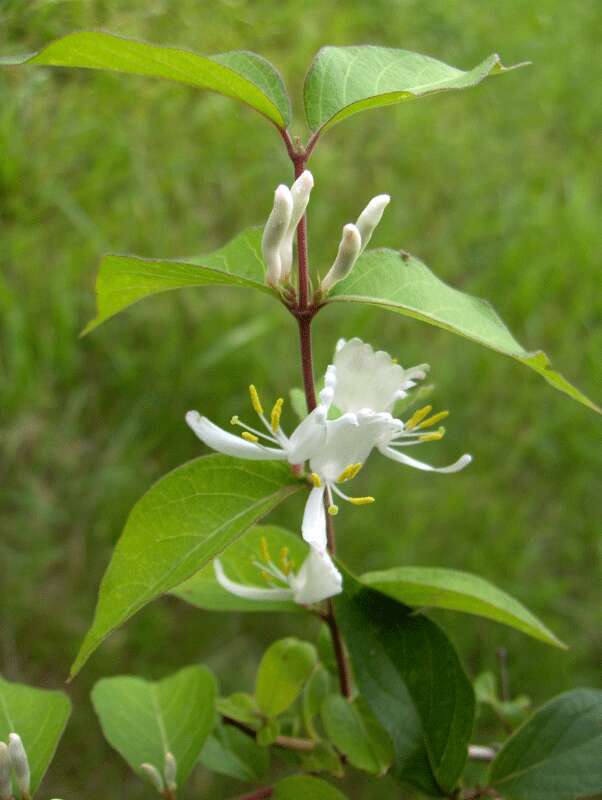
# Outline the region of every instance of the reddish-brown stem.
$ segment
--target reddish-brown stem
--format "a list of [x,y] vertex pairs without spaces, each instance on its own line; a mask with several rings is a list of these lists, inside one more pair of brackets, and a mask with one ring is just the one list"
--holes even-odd
[[[280,735],[275,738],[274,744],[285,749],[306,752],[312,752],[315,748],[315,744],[314,740]],[[239,721],[222,714],[222,719],[224,723],[237,728],[250,737],[255,737],[256,733],[255,729]]]
[[[297,228],[298,280],[298,292],[297,303],[287,304],[298,323],[303,381],[308,412],[314,411],[316,404],[316,393],[314,380],[311,335],[311,325],[313,318],[319,309],[319,305],[309,303],[309,290],[310,284],[307,233],[307,220],[304,214]],[[327,610],[323,617],[330,631],[338,669],[341,694],[347,698],[351,698],[351,686],[350,673],[342,637],[337,624],[333,602],[329,600],[327,604]],[[287,131],[280,132],[293,165],[296,179],[302,174],[318,139],[318,132],[312,136],[306,148],[296,147]],[[334,525],[331,516],[327,514],[327,545],[329,551],[333,556],[335,552],[335,542]]]
[[239,796],[238,800],[263,800],[263,798],[269,798],[273,796],[274,791],[273,787],[265,787],[243,795]]

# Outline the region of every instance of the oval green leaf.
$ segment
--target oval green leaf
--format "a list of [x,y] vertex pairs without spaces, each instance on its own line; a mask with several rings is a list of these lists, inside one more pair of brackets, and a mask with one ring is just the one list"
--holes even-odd
[[312,131],[325,130],[359,111],[391,105],[407,100],[439,92],[465,89],[476,85],[490,75],[506,72],[524,65],[520,64],[507,68],[502,65],[498,54],[491,55],[470,71],[463,71],[431,57],[406,50],[367,45],[369,46],[325,47],[318,52],[307,74],[304,89],[304,102],[307,121]]
[[293,479],[288,465],[278,462],[261,462],[243,461],[220,455],[210,455],[193,460],[171,472],[156,483],[138,502],[131,512],[101,584],[93,623],[85,638],[71,671],[72,678],[78,672],[92,653],[110,633],[148,603],[181,583],[212,560],[230,543],[288,496],[302,487],[302,483]]
[[577,689],[554,698],[540,709],[514,733],[497,755],[490,768],[489,781],[507,800],[572,800],[602,794],[602,690]]
[[317,653],[315,647],[311,644],[292,637],[287,637],[273,643],[264,654],[259,666],[256,678],[255,695],[258,706],[264,715],[271,718],[276,717],[288,708],[296,699],[314,670],[317,662]]
[[440,280],[423,262],[407,253],[388,249],[367,251],[358,261],[350,275],[334,287],[328,301],[367,304],[423,321],[469,339],[500,353],[513,358],[541,375],[550,385],[598,413],[602,413],[601,409],[561,375],[551,369],[549,358],[542,351],[528,352],[520,345],[488,302],[455,289]]
[[196,763],[204,743],[214,724],[215,710],[216,682],[211,672],[203,666],[190,666],[155,683],[135,676],[117,676],[100,680],[94,687],[91,697],[105,737],[111,745],[140,777],[145,777],[139,767],[144,763],[151,763],[162,775],[166,754],[171,751],[177,762],[178,785],[186,780]]
[[[220,557],[226,575],[233,580],[244,585],[266,588],[266,583],[257,564],[262,562],[262,540],[266,541],[269,552],[275,563],[279,561],[281,551],[285,548],[297,569],[306,557],[308,548],[301,537],[277,526],[254,526],[224,550]],[[300,612],[304,609],[293,601],[279,600],[251,600],[235,596],[223,588],[216,579],[213,564],[208,565],[170,593],[202,609],[216,611],[269,612]]]
[[284,779],[276,784],[273,795],[274,800],[345,800],[345,796],[337,789],[325,781],[311,776],[292,776]]
[[8,742],[9,733],[17,733],[22,739],[29,761],[31,773],[31,789],[32,795],[36,792],[54,755],[71,713],[71,704],[69,698],[63,692],[43,690],[25,685],[6,681],[0,675],[0,741]]
[[270,765],[270,752],[269,748],[260,747],[253,737],[230,725],[219,724],[206,742],[200,757],[201,763],[208,769],[214,772],[231,777],[244,782],[256,782],[265,777]]
[[472,686],[461,665],[453,646],[439,627],[422,615],[411,613],[409,608],[375,591],[364,587],[346,572],[344,593],[335,599],[338,620],[346,641],[360,692],[372,712],[391,737],[395,752],[394,775],[402,782],[433,796],[447,795],[453,790],[465,764],[474,721],[475,701]]
[[350,764],[356,768],[375,775],[383,775],[391,765],[394,757],[391,740],[386,732],[372,715],[366,705],[361,702],[350,703],[340,695],[331,695],[322,705],[321,716],[328,738],[345,757]]
[[519,602],[484,579],[466,572],[441,568],[423,567],[397,567],[387,570],[367,573],[360,578],[361,582],[409,606],[443,608],[485,617],[507,625],[548,644],[562,648],[566,647],[559,639]]
[[95,287],[97,304],[97,316],[87,324],[81,335],[87,334],[105,321],[143,298],[167,291],[183,288],[211,285],[224,285],[251,288],[270,294],[275,294],[265,283],[265,267],[261,255],[261,244],[262,228],[250,228],[240,234],[223,247],[209,255],[191,259],[187,261],[179,260],[149,259],[126,255],[106,255],[101,261]]
[[103,32],[83,31],[69,34],[52,42],[35,54],[0,58],[0,65],[34,65],[96,69],[161,78],[212,91],[239,100],[259,112],[280,128],[286,128],[290,118],[290,101],[280,74],[268,61],[254,53],[243,51],[234,51],[212,56],[206,56],[181,48],[156,45]]

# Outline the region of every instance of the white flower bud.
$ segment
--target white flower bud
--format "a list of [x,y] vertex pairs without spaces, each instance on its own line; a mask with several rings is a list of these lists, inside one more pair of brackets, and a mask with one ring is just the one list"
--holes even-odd
[[175,792],[177,788],[177,762],[174,756],[171,752],[167,752],[165,756],[164,773],[165,780],[168,790]]
[[163,778],[155,766],[149,763],[141,763],[140,768],[151,784],[152,784],[159,794],[162,794],[165,788]]
[[293,257],[293,241],[297,227],[306,210],[314,183],[313,174],[306,169],[296,180],[291,187],[291,193],[293,205],[291,218],[287,232],[284,238],[280,249],[281,263],[281,280],[287,280],[290,276]]
[[375,197],[369,202],[356,221],[356,225],[360,233],[361,239],[361,252],[363,252],[369,242],[376,227],[380,221],[384,211],[390,201],[390,196],[386,194],[382,194]]
[[280,282],[282,270],[280,250],[283,240],[287,233],[293,209],[293,201],[289,187],[280,184],[275,191],[273,208],[265,226],[262,239],[262,252],[267,267],[266,280],[269,285],[276,286]]
[[0,800],[11,800],[12,794],[11,768],[11,764],[8,747],[4,742],[0,741]]
[[30,768],[28,758],[20,736],[16,733],[9,734],[9,742],[8,749],[17,787],[22,795],[29,796],[30,784]]
[[321,288],[324,293],[328,292],[337,283],[348,275],[353,267],[360,253],[362,244],[360,232],[356,226],[352,224],[346,224],[343,229],[343,233],[336,258],[331,268],[321,283]]

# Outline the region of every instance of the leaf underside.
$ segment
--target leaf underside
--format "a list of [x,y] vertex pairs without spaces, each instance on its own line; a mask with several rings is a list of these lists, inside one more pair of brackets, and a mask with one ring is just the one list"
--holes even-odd
[[520,345],[488,302],[455,289],[438,278],[423,262],[407,253],[388,249],[367,251],[358,261],[350,275],[334,287],[328,301],[335,302],[350,302],[370,305],[423,321],[469,339],[524,364],[542,376],[553,387],[598,413],[602,413],[602,409],[558,373],[551,369],[549,358],[542,351],[528,352]]
[[206,56],[180,48],[156,45],[99,31],[84,31],[69,34],[52,42],[35,54],[0,58],[0,66],[33,65],[98,69],[160,78],[215,92],[239,100],[259,112],[280,128],[286,128],[290,119],[290,103],[284,84],[278,72],[268,61],[253,53],[244,51],[234,51],[212,56]]

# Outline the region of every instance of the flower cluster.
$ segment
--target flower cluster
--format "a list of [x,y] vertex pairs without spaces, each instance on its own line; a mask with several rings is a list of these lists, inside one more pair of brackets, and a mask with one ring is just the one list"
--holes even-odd
[[277,568],[271,561],[260,566],[269,577],[269,588],[245,587],[228,580],[220,561],[215,562],[216,575],[223,588],[241,596],[258,599],[292,599],[299,603],[309,604],[333,595],[341,591],[341,578],[327,552],[326,513],[335,514],[339,511],[334,499],[339,498],[357,506],[373,503],[374,498],[369,496],[350,496],[340,488],[353,480],[374,450],[395,461],[420,470],[444,473],[457,472],[470,463],[471,457],[465,454],[449,466],[435,467],[407,455],[402,449],[443,438],[445,431],[439,424],[447,415],[446,410],[433,414],[429,404],[404,421],[393,416],[396,401],[407,396],[409,391],[427,375],[428,365],[424,364],[405,369],[387,354],[356,338],[338,341],[332,364],[326,370],[318,403],[289,436],[281,428],[282,398],[278,400],[267,414],[254,385],[249,386],[251,403],[263,429],[246,424],[235,415],[230,424],[243,430],[239,436],[228,432],[195,411],[188,412],[185,420],[201,441],[217,452],[244,459],[287,461],[298,469],[309,463],[308,478],[311,485],[301,525],[302,535],[310,548],[308,557],[298,571]]

